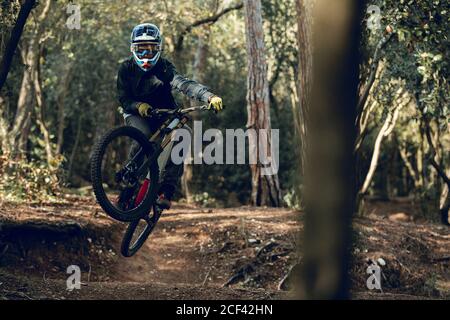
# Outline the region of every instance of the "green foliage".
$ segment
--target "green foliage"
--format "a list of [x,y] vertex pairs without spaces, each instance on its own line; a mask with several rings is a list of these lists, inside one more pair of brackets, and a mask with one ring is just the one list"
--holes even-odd
[[2,28],[10,28],[14,25],[15,19],[17,16],[20,10],[20,2],[16,0],[1,0],[0,3],[0,24]]
[[192,197],[193,202],[198,205],[204,207],[216,207],[217,205],[217,201],[216,199],[211,197],[207,192],[205,192],[198,194],[194,194]]
[[404,80],[406,89],[417,97],[417,106],[424,114],[448,123],[449,113],[448,108],[449,94],[448,75],[449,61],[447,24],[449,20],[448,1],[427,0],[423,1],[394,1],[384,0],[375,2],[381,5],[384,23],[393,25],[398,37],[386,52],[386,70],[383,78]]
[[285,195],[283,198],[284,201],[287,206],[288,207],[292,209],[299,210],[303,208],[301,201],[301,198],[299,192],[295,190],[297,189],[291,188]]
[[[449,18],[448,1],[410,1],[376,0],[369,3],[380,6],[382,18],[381,22],[382,26],[392,25],[395,34],[384,50],[376,81],[367,104],[376,103],[376,108],[370,113],[368,125],[368,134],[362,149],[362,168],[366,171],[371,155],[374,141],[387,114],[400,103],[399,93],[402,89],[412,101],[401,109],[393,134],[384,142],[380,159],[380,167],[376,174],[372,194],[379,194],[387,183],[394,186],[391,191],[393,195],[414,195],[421,205],[424,213],[435,212],[442,187],[434,169],[429,165],[430,150],[423,132],[423,121],[431,121],[439,137],[435,142],[441,164],[446,169],[450,161],[448,154],[450,136],[447,128],[450,118],[449,108],[448,61],[448,32],[447,27]],[[362,78],[368,77],[370,58],[383,34],[384,27],[378,32],[372,33],[369,29],[365,29],[362,45],[365,61],[362,65]],[[400,160],[400,167],[395,163]],[[399,152],[404,153],[402,158]]]
[[11,160],[7,155],[0,155],[0,201],[17,202],[40,202],[55,201],[59,202],[63,201],[60,197],[61,185],[59,176],[61,172],[57,169],[62,161],[62,159],[56,159],[54,163],[55,167],[49,167],[46,163],[24,160]]

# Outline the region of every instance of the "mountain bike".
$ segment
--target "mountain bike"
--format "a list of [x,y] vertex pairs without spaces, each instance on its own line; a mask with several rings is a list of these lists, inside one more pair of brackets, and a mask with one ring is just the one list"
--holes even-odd
[[[170,155],[170,148],[166,148],[172,141],[172,135],[176,129],[183,128],[190,119],[188,114],[195,111],[208,109],[207,105],[197,107],[172,109],[156,109],[151,112],[150,117],[165,119],[162,124],[149,139],[135,127],[125,126],[113,129],[106,133],[95,146],[91,160],[91,176],[93,189],[96,199],[104,211],[111,217],[122,222],[129,223],[122,242],[121,253],[127,257],[134,255],[140,248],[152,232],[163,211],[156,203],[160,176]],[[136,240],[132,238],[137,234]],[[144,227],[138,227],[143,223]],[[142,230],[136,232],[137,228]]]

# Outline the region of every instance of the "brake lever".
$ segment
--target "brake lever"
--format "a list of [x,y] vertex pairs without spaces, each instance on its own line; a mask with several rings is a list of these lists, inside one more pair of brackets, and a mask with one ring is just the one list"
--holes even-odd
[[149,116],[148,114],[148,118],[155,116],[157,116],[158,115],[157,110],[158,109],[153,109],[152,111],[151,109]]
[[216,114],[219,112],[215,109],[214,108],[210,108],[208,105],[204,105],[200,107],[200,110],[206,110],[211,111],[211,110]]
[[[219,112],[219,111],[213,108],[212,108],[214,113],[217,115]],[[225,109],[225,106],[222,106],[222,110]]]
[[159,109],[153,109],[150,114],[150,116],[160,116],[162,114]]

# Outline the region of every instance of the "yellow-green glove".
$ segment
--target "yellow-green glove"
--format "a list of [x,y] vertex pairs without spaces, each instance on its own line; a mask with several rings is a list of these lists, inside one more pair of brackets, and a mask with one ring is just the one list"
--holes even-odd
[[138,110],[139,114],[143,117],[148,117],[150,114],[151,106],[149,104],[145,103],[140,103],[138,106]]
[[209,102],[208,109],[212,109],[217,112],[221,111],[223,108],[223,103],[221,98],[217,96],[213,96],[210,100]]

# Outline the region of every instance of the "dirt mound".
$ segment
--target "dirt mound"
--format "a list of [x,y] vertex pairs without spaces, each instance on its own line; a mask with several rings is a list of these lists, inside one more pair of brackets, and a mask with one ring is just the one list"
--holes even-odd
[[357,290],[364,290],[367,277],[366,270],[370,264],[380,259],[384,262],[381,268],[381,279],[382,289],[391,293],[415,295],[438,298],[450,298],[449,286],[450,282],[449,266],[450,248],[450,229],[444,226],[432,224],[405,222],[394,222],[386,218],[375,217],[368,219],[356,219],[355,224],[356,242],[353,249],[353,257],[352,272],[353,287]]
[[87,198],[70,197],[68,202],[59,204],[22,205],[4,204],[0,209],[0,267],[16,274],[24,273],[40,277],[49,278],[62,277],[69,265],[77,265],[84,271],[89,273],[89,277],[93,280],[102,280],[116,254],[112,236],[124,228],[121,225],[112,221],[100,212],[99,208]]

